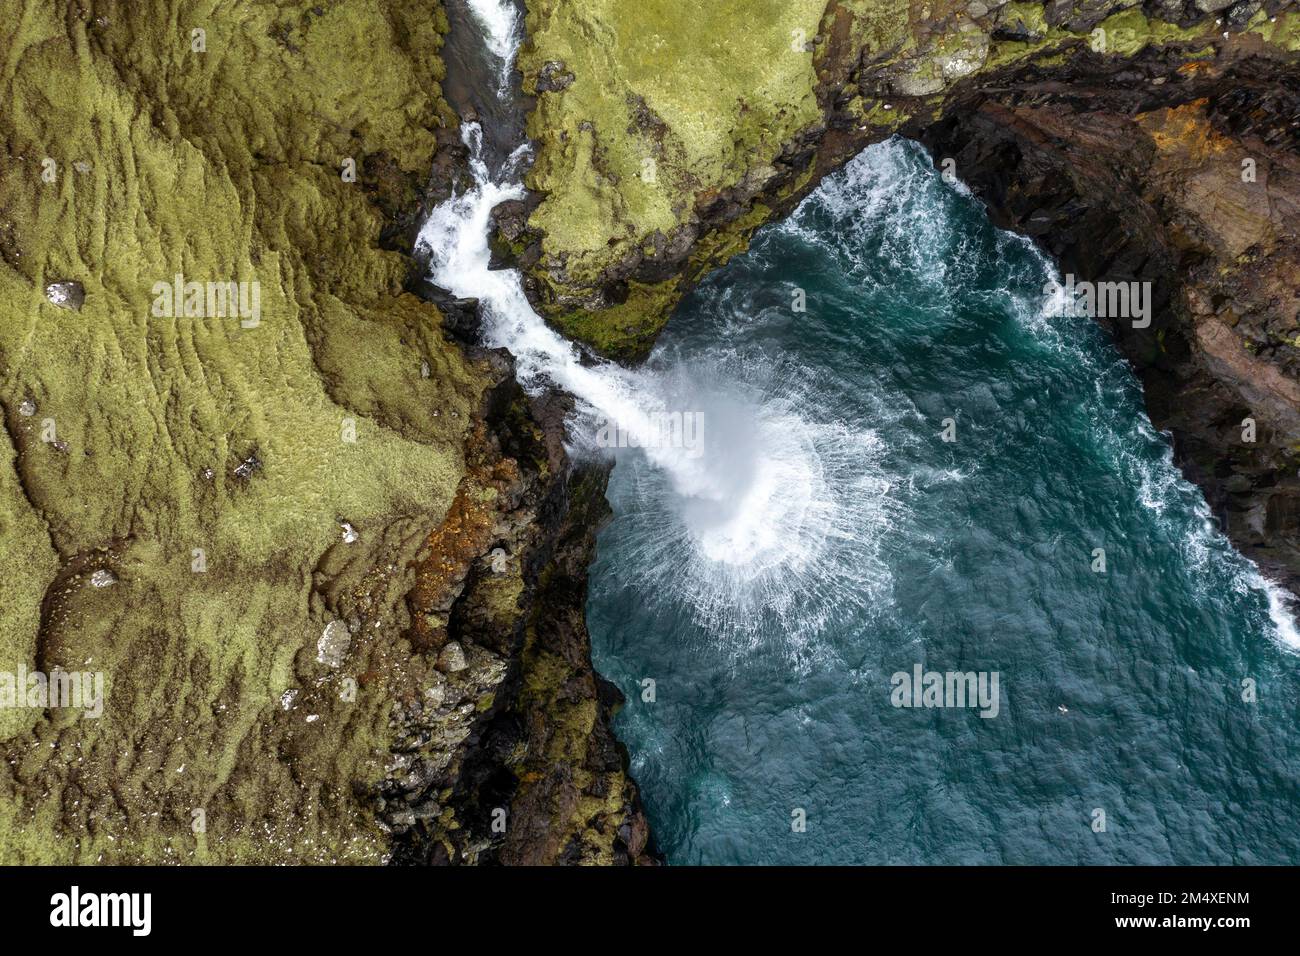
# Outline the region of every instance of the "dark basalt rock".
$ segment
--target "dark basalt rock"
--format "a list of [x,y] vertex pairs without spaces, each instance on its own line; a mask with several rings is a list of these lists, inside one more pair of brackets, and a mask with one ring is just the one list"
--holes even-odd
[[536,89],[537,93],[550,92],[557,92],[568,88],[574,82],[575,77],[572,73],[567,71],[565,64],[561,61],[548,61],[541,68],[536,83]]
[[[1151,282],[1155,319],[1147,329],[1107,323],[1142,379],[1152,422],[1173,434],[1177,462],[1205,494],[1222,527],[1240,549],[1294,591],[1300,586],[1300,289],[1299,226],[1300,56],[1233,33],[1220,44],[1219,24],[1210,37],[1103,55],[1090,49],[1087,32],[1110,15],[1133,8],[1183,27],[1221,18],[1223,31],[1236,31],[1262,10],[1271,16],[1289,4],[1272,0],[1050,0],[1032,25],[1021,7],[992,3],[968,4],[966,13],[996,40],[1037,41],[1042,23],[1080,33],[1080,39],[1004,66],[981,69],[931,95],[897,96],[898,51],[863,51],[843,27],[848,17],[831,17],[817,62],[823,122],[792,139],[769,169],[755,170],[734,188],[695,195],[694,221],[614,261],[580,290],[568,286],[563,306],[595,312],[618,303],[629,280],[655,282],[680,275],[679,291],[688,290],[711,266],[692,259],[705,239],[730,249],[749,235],[745,219],[761,203],[778,219],[858,151],[895,131],[925,143],[937,157],[955,157],[958,175],[986,201],[997,224],[1027,234],[1080,280]],[[910,118],[896,126],[861,120],[862,101]],[[1242,162],[1254,162],[1258,179],[1243,189]],[[546,264],[557,286],[565,286],[564,262]],[[1258,423],[1255,442],[1241,440],[1247,417]],[[556,305],[540,299],[540,284],[528,286],[538,308]]]
[[527,241],[528,218],[537,203],[533,201],[517,200],[507,200],[494,207],[490,213],[489,223],[490,269],[514,268],[526,251]]
[[427,255],[417,259],[416,265],[411,269],[405,286],[406,290],[434,304],[442,315],[442,327],[453,337],[465,345],[477,345],[482,327],[478,299],[458,297],[436,285],[427,276]]
[[[1294,87],[1278,83],[1279,64],[1242,57],[1188,68],[1185,54],[1150,48],[1130,58],[1082,52],[1049,69],[1029,61],[976,74],[944,90],[942,110],[923,98],[897,106],[914,117],[900,128],[940,157],[955,157],[959,176],[984,199],[996,224],[1028,234],[1079,279],[1152,282],[1155,316],[1146,330],[1112,322],[1108,327],[1144,382],[1151,420],[1174,434],[1175,456],[1238,547],[1290,587],[1300,586],[1300,464],[1290,446],[1300,434],[1300,329],[1295,232],[1300,206],[1295,118],[1300,112]],[[394,833],[394,863],[653,862],[657,859],[624,752],[608,727],[622,695],[593,672],[583,611],[595,533],[607,516],[606,469],[569,463],[563,449],[564,396],[530,401],[519,391],[504,357],[470,352],[497,365],[500,381],[485,405],[486,462],[513,462],[519,474],[499,484],[491,532],[445,601],[446,627],[438,648],[461,647],[471,673],[479,650],[497,656],[505,667],[482,710],[466,715],[465,739],[449,766],[408,765],[382,788],[382,815]],[[687,288],[704,273],[690,261],[702,237],[734,231],[758,202],[783,216],[829,173],[886,133],[849,111],[857,95],[876,101],[890,79],[833,33],[818,67],[824,120],[793,139],[773,162],[732,187],[693,197],[695,221],[650,241],[603,271],[580,306],[597,309],[626,300],[630,282],[657,282],[681,274]],[[492,210],[493,266],[536,264],[542,239],[527,227],[539,195]],[[407,287],[440,305],[448,332],[469,343],[478,337],[476,302],[455,299],[416,278]],[[1142,7],[1179,24],[1229,9],[1227,20],[1252,16],[1254,2],[1154,0]],[[1097,2],[1049,3],[1045,21],[1078,31],[1133,3]],[[997,39],[1036,40],[1022,18],[990,3],[978,16]],[[400,714],[412,741],[434,734],[433,708],[419,705]],[[540,70],[537,92],[563,90],[575,77],[554,60]],[[1239,190],[1241,158],[1254,158],[1261,172],[1259,196]],[[503,601],[494,561],[519,569],[519,590]],[[574,821],[579,808],[605,807],[616,790],[618,809]],[[639,109],[633,119],[642,133],[655,130],[655,116]],[[1256,442],[1241,441],[1244,418],[1259,421]],[[1211,143],[1211,159],[1180,160]],[[527,276],[524,288],[538,302],[538,280]],[[499,809],[509,822],[503,833],[493,822]]]
[[519,240],[527,228],[527,221],[530,211],[528,204],[521,200],[507,200],[493,207],[490,214],[492,226],[505,241],[513,243]]
[[[447,708],[443,700],[415,702],[398,713],[403,735],[415,745],[376,793],[381,817],[393,835],[392,863],[434,865],[472,863],[539,864],[574,863],[653,864],[659,861],[626,755],[609,726],[623,695],[593,671],[585,616],[587,569],[594,556],[595,536],[610,513],[604,494],[609,466],[574,466],[564,448],[564,424],[573,400],[557,392],[530,400],[515,381],[513,361],[507,352],[470,349],[470,358],[488,362],[499,381],[485,398],[482,420],[486,427],[482,466],[511,477],[499,489],[488,548],[470,564],[461,588],[450,599],[446,641],[438,653],[439,666],[453,683],[482,649],[504,664],[504,673],[488,688],[490,705],[468,715],[463,740],[449,763],[436,761]],[[520,585],[503,601],[502,581],[517,571]]]

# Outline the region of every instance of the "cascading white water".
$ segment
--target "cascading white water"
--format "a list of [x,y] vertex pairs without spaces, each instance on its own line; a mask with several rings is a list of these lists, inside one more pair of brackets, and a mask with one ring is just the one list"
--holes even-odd
[[[516,357],[518,377],[527,388],[540,388],[550,383],[574,395],[579,405],[571,436],[580,449],[595,449],[597,431],[611,429],[643,452],[670,479],[700,551],[711,560],[739,567],[766,568],[807,551],[825,520],[809,521],[827,499],[815,453],[799,433],[807,429],[787,416],[772,416],[682,380],[613,364],[584,362],[575,346],[549,327],[528,302],[517,270],[492,270],[487,236],[491,209],[503,201],[522,198],[525,189],[513,178],[526,147],[519,147],[494,181],[482,156],[482,132],[476,123],[466,123],[463,135],[470,152],[475,186],[434,209],[420,232],[419,243],[429,252],[431,280],[456,295],[479,299],[485,344],[506,348]],[[692,447],[663,439],[663,421],[693,415],[700,441]]]
[[[792,561],[805,562],[825,536],[830,498],[825,475],[807,427],[787,413],[754,408],[690,382],[607,363],[584,362],[575,346],[551,329],[530,305],[517,270],[490,270],[489,213],[500,202],[524,197],[517,170],[528,149],[521,145],[494,176],[483,156],[481,127],[466,122],[462,136],[470,151],[474,186],[435,209],[421,230],[419,242],[430,254],[430,279],[454,294],[479,300],[486,345],[507,348],[516,358],[518,376],[526,388],[537,389],[551,383],[576,397],[579,412],[571,426],[571,437],[578,449],[595,449],[598,430],[612,431],[645,453],[669,480],[680,501],[680,514],[700,555],[745,578]],[[515,8],[488,0],[471,0],[470,7],[486,34],[487,48],[508,75],[519,40]],[[698,429],[693,447],[664,439],[663,421],[689,416]]]

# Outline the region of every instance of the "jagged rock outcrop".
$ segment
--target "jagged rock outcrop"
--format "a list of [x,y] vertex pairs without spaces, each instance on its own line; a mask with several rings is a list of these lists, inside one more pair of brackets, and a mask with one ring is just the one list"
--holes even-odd
[[[441,97],[442,9],[387,0],[295,4],[0,0],[0,366],[3,443],[0,470],[0,861],[83,862],[649,861],[645,823],[606,724],[614,700],[599,690],[580,625],[585,579],[580,573],[602,477],[572,471],[559,446],[560,423],[521,397],[500,357],[468,350],[443,331],[440,311],[406,291],[409,244],[422,209],[446,195],[462,164],[454,113]],[[101,676],[103,696],[71,707],[11,696],[15,674]],[[504,831],[482,823],[498,805],[507,811]],[[517,739],[499,728],[512,719],[524,729]],[[515,740],[508,754],[483,743]]]
[[[1249,59],[1294,67],[1300,42],[1300,19],[1287,0],[1240,0],[1219,17],[1191,3],[1122,0],[1070,3],[913,2],[906,0],[803,0],[793,3],[720,3],[672,14],[636,5],[538,0],[528,5],[529,38],[520,59],[526,89],[537,96],[528,131],[540,144],[528,184],[537,196],[519,260],[530,274],[529,291],[537,307],[559,328],[610,355],[632,359],[645,354],[673,305],[700,276],[745,246],[754,229],[787,211],[828,173],[869,144],[904,128],[913,134],[956,108],[970,88],[995,88],[1007,73],[1032,64],[1044,78],[1115,74],[1114,64],[1160,50],[1171,75],[1182,65]],[[555,85],[556,63],[573,81]]]
[[[564,449],[564,418],[572,405],[556,395],[530,401],[521,391],[505,358],[498,358],[504,370],[485,417],[484,457],[475,459],[442,528],[434,533],[440,544],[420,564],[411,600],[417,646],[427,645],[444,677],[394,711],[402,742],[393,774],[377,792],[384,818],[395,834],[395,863],[652,864],[658,861],[625,754],[608,725],[623,696],[592,671],[585,617],[587,568],[593,558],[595,535],[609,512],[604,496],[608,468],[571,465]],[[454,540],[461,552],[447,561],[447,544]]]
[[[1179,461],[1206,494],[1233,540],[1275,577],[1300,587],[1300,543],[1296,501],[1300,443],[1296,253],[1297,81],[1300,76],[1300,15],[1289,0],[1008,2],[860,0],[779,4],[713,4],[705,17],[682,10],[683,24],[636,6],[539,0],[529,5],[530,42],[521,64],[538,104],[529,130],[540,142],[529,230],[518,241],[532,299],[555,325],[609,355],[633,360],[645,354],[681,293],[744,246],[757,227],[787,212],[826,175],[871,143],[897,132],[922,140],[988,201],[998,223],[1031,235],[1081,281],[1151,281],[1157,313],[1150,327],[1112,329],[1144,379],[1153,422],[1174,432]],[[572,79],[559,89],[540,72],[556,61]],[[1243,440],[1247,418],[1256,423],[1255,441]],[[681,70],[650,69],[650,62],[681,64]]]
[[[447,195],[464,164],[454,113],[441,96],[443,12],[387,0],[324,4],[0,0],[0,89],[0,404],[4,425],[0,476],[0,860],[98,862],[652,863],[656,856],[622,750],[608,728],[619,694],[592,672],[582,608],[593,536],[605,514],[603,471],[569,463],[562,449],[563,400],[524,397],[504,357],[474,349],[474,302],[411,295],[409,246],[423,210]],[[555,324],[612,356],[644,355],[680,295],[865,145],[898,131],[921,139],[985,197],[999,222],[1032,235],[1079,277],[1152,281],[1160,307],[1150,328],[1113,327],[1143,377],[1154,421],[1175,431],[1180,458],[1246,552],[1296,586],[1297,444],[1296,76],[1300,17],[1281,0],[1003,3],[966,0],[728,0],[704,7],[533,0],[522,64],[538,149],[528,200],[496,211],[494,252],[526,268],[530,295]],[[102,674],[102,711],[5,700],[4,674]]]

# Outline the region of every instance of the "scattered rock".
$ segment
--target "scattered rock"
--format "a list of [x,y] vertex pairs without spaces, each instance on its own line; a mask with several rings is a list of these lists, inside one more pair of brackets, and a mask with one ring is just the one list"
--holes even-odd
[[1182,19],[1185,6],[1184,0],[1154,0],[1154,8],[1161,18],[1169,22],[1176,22]]
[[1241,0],[1229,8],[1227,15],[1227,20],[1230,25],[1237,28],[1244,28],[1253,17],[1261,10],[1263,5],[1261,0]]
[[397,827],[408,827],[413,826],[416,822],[416,818],[414,812],[410,810],[400,810],[393,813],[389,818],[392,824]]
[[18,408],[18,413],[24,417],[31,417],[36,414],[37,408],[35,402],[30,399],[24,399],[20,404]]
[[94,571],[90,578],[90,583],[97,588],[105,588],[114,585],[118,580],[116,576],[110,571],[106,569],[101,569]]
[[83,285],[75,280],[59,280],[46,285],[45,293],[48,300],[55,305],[64,308],[79,311],[84,303],[85,293]]
[[521,200],[506,200],[493,207],[490,212],[491,223],[499,235],[508,242],[516,242],[523,234],[526,228],[529,214],[528,208],[525,202]]
[[445,684],[439,683],[430,687],[423,692],[428,706],[435,709],[441,706],[445,698]]
[[987,59],[989,50],[989,41],[987,35],[978,31],[962,32],[962,44],[957,50],[935,57],[935,63],[945,81],[951,81],[973,74],[983,66]]
[[1073,0],[1048,0],[1044,5],[1043,16],[1049,26],[1059,26],[1067,22],[1075,12],[1075,5]]
[[572,73],[567,71],[563,61],[554,60],[544,63],[538,75],[535,86],[538,93],[549,92],[558,92],[568,88],[574,82],[575,77]]
[[235,477],[242,479],[248,479],[256,471],[262,467],[262,463],[259,457],[255,453],[250,455],[245,459],[234,470]]
[[336,669],[341,666],[350,648],[352,639],[347,626],[343,620],[335,619],[327,624],[317,644],[317,662],[322,664],[331,669]]
[[1011,15],[1003,16],[1007,11],[1001,11],[998,16],[996,26],[992,34],[993,40],[1000,40],[1018,42],[1037,42],[1042,36],[1026,26],[1022,18]]
[[461,645],[455,641],[451,641],[444,646],[438,656],[437,665],[438,669],[446,673],[454,673],[462,671],[468,666],[465,653]]
[[481,319],[478,313],[478,300],[474,298],[459,298],[436,286],[425,277],[420,277],[412,281],[412,291],[427,301],[431,301],[438,309],[442,316],[442,324],[444,329],[460,341],[470,343],[477,341],[482,327]]
[[422,821],[428,821],[437,819],[442,812],[441,806],[435,801],[430,800],[414,808],[413,812],[416,819]]

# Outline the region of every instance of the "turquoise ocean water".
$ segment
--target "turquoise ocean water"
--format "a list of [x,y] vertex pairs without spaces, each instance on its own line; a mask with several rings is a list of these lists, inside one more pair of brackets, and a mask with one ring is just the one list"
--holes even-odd
[[[621,451],[608,491],[616,516],[600,537],[588,608],[597,667],[629,696],[615,727],[628,746],[660,847],[674,863],[1276,863],[1300,861],[1300,662],[1291,625],[1254,570],[1215,529],[1200,493],[1172,465],[1169,443],[1146,419],[1139,384],[1101,330],[1085,319],[1047,317],[1043,289],[1053,269],[1026,241],[991,227],[978,201],[941,180],[920,148],[898,139],[869,149],[682,303],[649,363],[686,412],[699,413],[709,469],[725,492],[696,493],[670,480],[637,449]],[[999,710],[989,719],[970,708],[895,708],[891,675],[928,670],[997,673]],[[1106,573],[1096,573],[1096,548],[1105,550]]]

